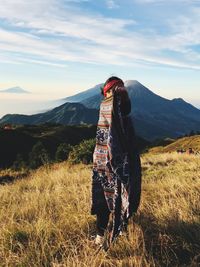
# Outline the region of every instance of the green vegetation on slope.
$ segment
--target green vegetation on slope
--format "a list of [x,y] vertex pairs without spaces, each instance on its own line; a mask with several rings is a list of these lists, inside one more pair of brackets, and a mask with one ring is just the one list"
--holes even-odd
[[97,250],[89,236],[95,232],[95,218],[90,215],[91,165],[70,165],[66,162],[44,167],[32,172],[27,178],[16,181],[12,184],[0,186],[0,258],[1,266],[39,266],[51,266],[82,267],[90,266],[95,267],[104,266],[109,267],[124,266],[128,267],[167,266],[198,266],[200,250],[200,226],[199,222],[200,188],[200,157],[187,155],[169,154],[155,155],[147,154],[142,157],[143,175],[142,202],[138,213],[130,224],[128,236],[121,236],[107,253],[101,252],[96,254]]
[[6,168],[11,167],[17,158],[21,158],[25,161],[26,165],[29,165],[30,154],[36,144],[41,143],[48,156],[50,162],[55,160],[57,150],[60,144],[75,145],[79,144],[82,140],[86,140],[94,137],[96,133],[96,126],[67,126],[55,124],[44,124],[39,126],[29,125],[21,126],[11,130],[6,130],[0,129],[0,168]]
[[[71,150],[73,151],[73,162],[90,162],[92,159],[92,155],[94,148],[94,141],[96,134],[96,126],[66,126],[58,124],[51,124],[47,123],[40,125],[24,125],[8,130],[0,129],[0,168],[8,168],[12,166],[16,169],[19,169],[24,166],[28,168],[36,168],[45,163],[51,163],[56,161],[66,160]],[[136,141],[138,145],[138,150],[143,150],[150,143],[140,137],[136,137]],[[74,155],[78,155],[79,159],[75,160]],[[81,154],[80,156],[80,150],[82,150]],[[85,155],[83,154],[85,149]]]

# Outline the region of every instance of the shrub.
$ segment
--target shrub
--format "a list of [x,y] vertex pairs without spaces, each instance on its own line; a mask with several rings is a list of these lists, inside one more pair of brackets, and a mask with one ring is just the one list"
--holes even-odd
[[32,150],[29,154],[29,167],[33,169],[37,168],[42,165],[48,164],[50,162],[50,158],[48,152],[45,148],[41,141],[39,141],[33,146]]
[[19,171],[26,168],[26,164],[21,154],[17,154],[16,159],[13,163],[12,168],[13,170],[18,171]]
[[22,252],[22,250],[28,246],[29,236],[31,236],[27,232],[23,230],[13,229],[5,234],[5,242],[4,244],[6,249],[10,249],[8,250],[16,254]]
[[94,150],[96,139],[95,141],[95,137],[94,139],[85,140],[83,141],[79,144],[73,147],[72,151],[69,154],[69,162],[73,164],[80,163],[88,164],[92,162],[92,158]]
[[58,147],[56,151],[55,158],[56,162],[60,162],[68,159],[69,154],[72,149],[72,146],[68,144],[64,143],[61,143]]

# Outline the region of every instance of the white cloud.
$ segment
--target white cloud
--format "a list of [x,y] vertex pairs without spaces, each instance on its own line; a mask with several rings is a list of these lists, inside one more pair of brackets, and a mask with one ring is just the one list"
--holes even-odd
[[[27,62],[37,64],[45,64],[60,67],[65,67],[68,61],[84,62],[96,64],[132,64],[136,62],[151,64],[156,64],[184,68],[199,69],[198,55],[187,46],[189,46],[200,43],[200,33],[199,26],[200,22],[199,9],[191,9],[191,13],[189,17],[180,15],[172,21],[167,21],[170,32],[164,36],[152,30],[140,32],[136,31],[134,27],[136,24],[135,20],[125,19],[110,18],[100,15],[96,15],[86,14],[68,4],[64,9],[62,0],[37,0],[33,1],[17,0],[0,0],[2,2],[0,12],[0,17],[7,21],[10,27],[15,26],[15,32],[7,29],[0,28],[0,50],[7,54],[7,61],[22,62]],[[180,54],[180,58],[175,60],[171,57],[165,55],[165,51],[172,51]],[[115,1],[107,1],[113,9]],[[132,26],[132,30],[128,30],[127,26]],[[141,0],[140,2],[149,1],[154,0]],[[64,1],[67,2],[78,2],[76,1]],[[194,58],[190,58],[192,54]]]
[[168,3],[177,4],[192,4],[199,3],[199,0],[166,0],[168,1],[164,0],[135,0],[135,2],[142,4],[149,4],[153,3],[158,4],[162,3],[163,4],[170,4]]
[[119,8],[119,5],[115,2],[117,1],[111,0],[107,0],[106,3],[108,8],[111,9]]

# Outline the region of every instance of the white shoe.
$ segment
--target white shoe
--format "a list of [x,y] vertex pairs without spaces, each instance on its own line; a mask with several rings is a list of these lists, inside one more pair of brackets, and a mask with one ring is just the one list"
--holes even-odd
[[98,245],[102,246],[103,244],[104,238],[105,237],[97,234],[95,240],[95,244]]

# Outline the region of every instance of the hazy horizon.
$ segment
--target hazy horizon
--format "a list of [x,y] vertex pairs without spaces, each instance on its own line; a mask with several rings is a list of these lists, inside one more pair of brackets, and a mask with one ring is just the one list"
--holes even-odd
[[[40,93],[37,94],[32,92],[26,88],[25,88],[29,93],[30,94],[22,93],[9,93],[1,92],[3,90],[7,88],[0,88],[0,119],[5,115],[8,114],[20,114],[29,115],[44,112],[55,107],[59,105],[58,103],[56,106],[56,100],[62,99],[87,90],[91,88],[84,89],[86,90],[77,91],[73,94],[60,95],[54,94],[49,95]],[[153,92],[163,97],[171,100],[171,99],[176,98],[182,98],[187,102],[191,104],[197,108],[200,109],[200,100],[199,102],[195,100],[189,99],[185,99],[183,96],[179,95],[172,97],[173,98],[163,96],[159,92],[159,90],[152,90],[152,88],[147,88],[149,89]],[[93,87],[98,84],[96,84],[91,87]]]

